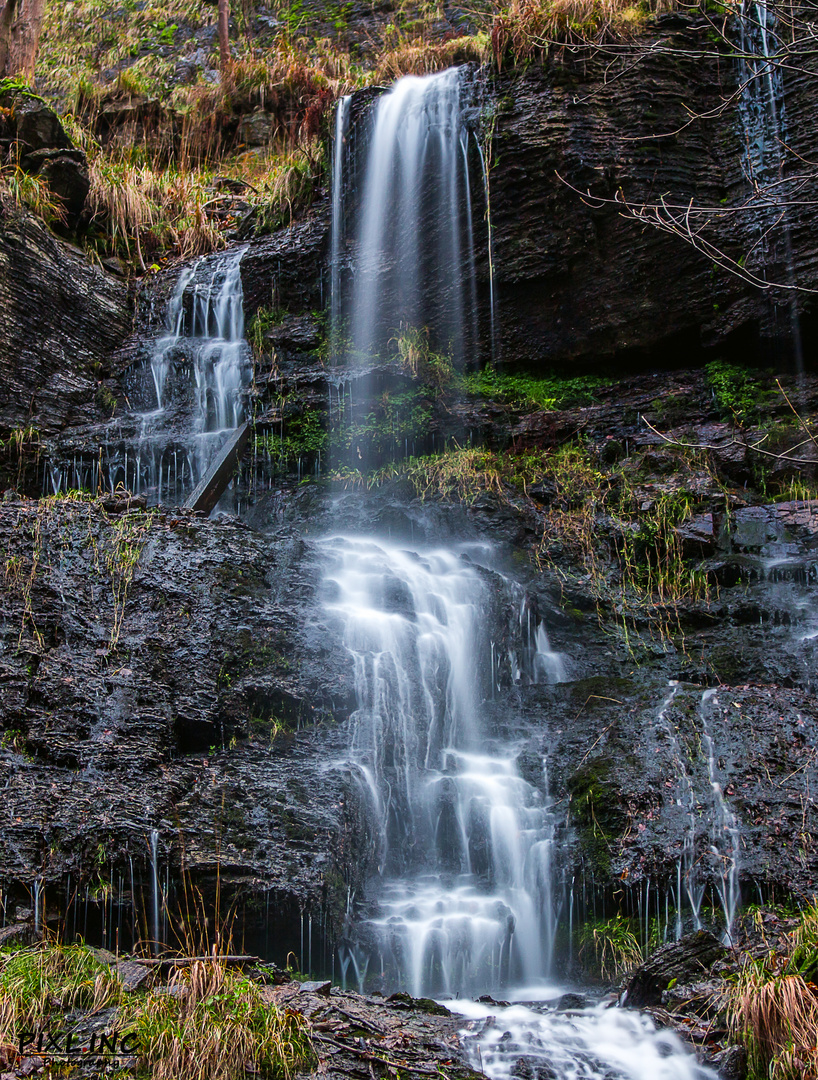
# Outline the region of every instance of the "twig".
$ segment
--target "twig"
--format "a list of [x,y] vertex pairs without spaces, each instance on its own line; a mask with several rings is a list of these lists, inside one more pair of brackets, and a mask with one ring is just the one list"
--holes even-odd
[[372,1023],[360,1017],[354,1016],[343,1009],[333,1002],[330,1007],[345,1017],[352,1022],[370,1030],[379,1035],[385,1036],[386,1032]]
[[790,400],[786,392],[781,385],[780,381],[777,377],[776,383],[780,391],[791,410],[813,444],[818,448],[818,442],[809,429],[808,425],[801,417]]

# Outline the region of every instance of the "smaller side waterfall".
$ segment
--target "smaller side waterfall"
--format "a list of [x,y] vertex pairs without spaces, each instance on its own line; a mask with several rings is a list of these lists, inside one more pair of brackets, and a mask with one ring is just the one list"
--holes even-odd
[[[333,354],[337,355],[340,344],[339,340],[341,311],[341,256],[345,232],[344,209],[344,164],[349,118],[350,96],[345,96],[339,100],[336,106],[333,149],[332,184],[331,254],[330,259],[331,284],[330,295],[331,310],[330,314],[331,346]],[[330,408],[331,404],[331,386],[329,390]]]
[[738,21],[741,54],[740,73],[743,89],[738,102],[745,133],[745,166],[750,182],[755,185],[777,175],[782,161],[784,117],[783,112],[783,81],[780,69],[774,61],[774,53],[778,46],[775,31],[775,16],[764,0],[741,0]]
[[719,777],[716,746],[709,722],[710,708],[718,705],[717,690],[711,689],[703,692],[700,708],[704,745],[708,758],[708,773],[713,795],[714,810],[710,851],[715,861],[715,882],[725,920],[724,943],[732,944],[733,923],[740,896],[739,881],[740,833],[736,817],[727,803]]
[[147,359],[133,368],[126,378],[127,395],[133,411],[111,421],[105,429],[98,454],[89,459],[79,455],[52,472],[51,485],[55,494],[70,487],[114,492],[119,485],[137,494],[147,495],[149,503],[180,503],[199,481],[231,431],[244,421],[246,392],[251,380],[251,360],[244,334],[243,299],[240,266],[244,248],[230,253],[204,257],[181,272],[167,307],[164,332],[154,341]]

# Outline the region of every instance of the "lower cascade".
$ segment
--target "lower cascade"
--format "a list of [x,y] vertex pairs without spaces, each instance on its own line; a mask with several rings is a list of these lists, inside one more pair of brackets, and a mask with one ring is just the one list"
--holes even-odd
[[451,993],[479,994],[521,979],[534,980],[549,971],[557,913],[550,888],[554,821],[541,791],[519,776],[513,747],[501,746],[489,733],[482,706],[492,695],[497,645],[490,634],[504,639],[506,682],[557,680],[563,670],[561,660],[549,651],[544,625],[533,618],[518,587],[454,551],[436,551],[421,555],[376,542],[338,540],[329,545],[336,561],[326,580],[329,609],[343,616],[345,644],[353,656],[358,707],[351,719],[350,765],[359,779],[376,825],[381,885],[377,911],[367,922],[354,964],[360,981],[372,967],[387,986],[408,988],[415,996]]
[[[342,980],[363,989],[406,990],[416,997],[440,997],[465,1018],[462,1039],[475,1065],[500,1080],[518,1073],[521,1056],[550,1076],[594,1080],[703,1080],[715,1074],[697,1065],[676,1036],[659,1030],[642,1014],[595,1007],[575,1012],[554,1012],[547,1002],[563,993],[552,980],[554,943],[564,904],[564,887],[556,887],[557,821],[548,800],[547,763],[543,760],[539,787],[524,779],[518,767],[518,748],[494,734],[488,713],[498,692],[513,705],[516,684],[561,681],[567,673],[564,659],[550,649],[546,627],[519,586],[488,566],[492,551],[487,547],[417,552],[375,539],[331,538],[321,544],[329,565],[323,584],[326,614],[341,621],[344,642],[353,660],[357,707],[351,718],[347,761],[335,764],[352,772],[368,810],[377,847],[378,879],[340,954]],[[467,1000],[491,992],[522,1003],[504,1008]],[[501,644],[505,662],[500,669],[495,660]]]

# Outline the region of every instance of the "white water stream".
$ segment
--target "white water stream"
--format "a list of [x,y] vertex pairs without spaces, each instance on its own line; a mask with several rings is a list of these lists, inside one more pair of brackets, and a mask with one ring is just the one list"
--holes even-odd
[[[332,339],[338,353],[344,340],[356,362],[366,363],[385,355],[397,334],[427,327],[433,348],[448,354],[460,365],[477,346],[477,294],[469,155],[470,133],[462,111],[463,76],[457,68],[434,75],[401,79],[371,107],[372,129],[355,165],[350,159],[347,136],[349,121],[348,98],[337,107],[333,164],[332,296],[331,303]],[[353,221],[347,224],[347,174],[354,169],[360,188],[360,202]],[[348,276],[341,274],[341,250],[348,241],[352,252]]]
[[519,681],[534,681],[560,671],[540,624],[532,625],[511,583],[451,551],[409,552],[381,542],[339,539],[325,543],[334,565],[327,575],[328,609],[343,618],[345,643],[353,658],[358,708],[351,718],[350,763],[364,790],[379,838],[378,860],[382,877],[375,914],[367,921],[368,944],[355,959],[357,972],[377,968],[387,983],[406,987],[416,995],[484,992],[520,979],[533,981],[549,970],[555,918],[550,869],[554,822],[539,790],[519,776],[514,746],[497,745],[486,730],[481,707],[492,691],[490,619],[495,618],[494,632],[508,637],[508,672]]
[[149,358],[132,372],[128,394],[135,411],[110,422],[98,455],[92,460],[79,458],[52,473],[50,481],[54,493],[70,488],[111,491],[120,486],[157,504],[181,502],[197,484],[231,432],[244,420],[244,396],[252,375],[249,349],[244,337],[243,300],[240,267],[244,249],[202,258],[182,271],[167,306],[164,330],[153,343]]
[[[656,1032],[650,1020],[637,1013],[592,1008],[570,1013],[521,1004],[503,1008],[466,1000],[488,993],[520,1001],[560,996],[550,977],[560,923],[573,932],[575,881],[561,880],[557,871],[559,822],[550,801],[546,759],[538,764],[497,726],[512,717],[517,685],[561,682],[573,674],[564,658],[551,648],[546,625],[520,586],[491,568],[491,549],[408,550],[379,539],[337,537],[320,542],[327,567],[323,585],[326,614],[351,656],[357,706],[350,719],[347,757],[328,766],[345,770],[357,784],[373,837],[376,876],[365,898],[348,899],[350,927],[337,955],[343,984],[445,998],[469,1019],[462,1036],[475,1064],[499,1080],[515,1075],[568,1080],[687,1080],[710,1077],[672,1034]],[[351,120],[349,100],[339,103],[335,128],[331,257],[333,354],[358,366],[354,391],[365,417],[374,398],[367,365],[386,355],[397,333],[428,326],[431,344],[460,362],[477,355],[476,290],[468,127],[464,119],[462,74],[454,69],[433,76],[404,78],[372,104],[368,121]],[[351,411],[353,384],[344,373],[330,395],[331,422]],[[494,288],[490,285],[492,356],[494,352]],[[484,192],[489,178],[477,138]],[[646,882],[644,920],[647,926],[651,896]]]
[[544,761],[541,787],[535,787],[519,774],[516,749],[493,736],[488,714],[498,672],[492,665],[493,641],[502,637],[508,660],[500,687],[505,699],[514,694],[513,684],[563,677],[563,659],[550,650],[544,625],[520,599],[519,586],[481,564],[492,552],[410,551],[379,540],[334,538],[321,543],[329,566],[323,583],[327,616],[338,618],[353,665],[358,707],[351,718],[348,759],[333,766],[348,769],[359,785],[377,836],[379,878],[370,907],[359,915],[353,945],[340,954],[342,976],[363,985],[405,989],[415,996],[440,996],[471,1021],[462,1038],[475,1064],[497,1080],[515,1075],[522,1056],[545,1076],[567,1080],[691,1080],[714,1076],[700,1067],[673,1034],[658,1031],[644,1015],[597,1007],[568,1013],[520,1004],[505,1008],[465,1000],[489,991],[523,999],[557,997],[562,992],[549,981],[554,941],[562,913],[561,893],[554,889],[555,819],[548,802]]
[[546,1080],[715,1080],[716,1073],[700,1065],[675,1034],[666,1029],[658,1029],[648,1016],[634,1011],[601,1006],[575,1010],[558,1011],[539,1005],[513,1004],[507,1007],[490,1006],[479,1002],[449,1002],[451,1007],[470,1021],[461,1032],[461,1038],[472,1062],[494,1080],[531,1077]]

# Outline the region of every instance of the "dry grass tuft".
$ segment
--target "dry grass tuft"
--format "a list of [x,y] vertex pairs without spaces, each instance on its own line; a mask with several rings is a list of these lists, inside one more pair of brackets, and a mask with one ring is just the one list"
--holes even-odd
[[43,942],[29,948],[0,951],[0,1042],[14,1042],[19,1032],[37,1026],[56,1009],[64,1010],[83,1009],[94,1011],[122,1001],[122,985],[106,964],[99,961],[87,947],[78,945],[65,945]]
[[752,1075],[764,1076],[774,1080],[811,1080],[818,1075],[818,1047],[815,1042],[818,1031],[818,1000],[815,986],[806,982],[800,974],[771,974],[762,964],[752,963],[744,970],[734,993],[731,1008],[731,1025],[733,1032],[741,1037],[748,1049]]
[[644,24],[649,15],[671,10],[677,6],[677,0],[649,0],[648,4],[636,3],[632,0],[511,0],[510,5],[495,16],[491,30],[491,50],[498,69],[509,59],[516,63],[523,61],[553,45],[590,43],[615,38],[622,39]]
[[301,1015],[290,1011],[281,1012],[265,1003],[260,986],[215,958],[211,961],[198,961],[174,976],[165,992],[149,994],[136,1021],[135,1030],[141,1045],[141,1064],[155,1080],[243,1080],[248,1071],[265,1077],[288,1078],[313,1056],[307,1023]]
[[373,76],[375,82],[387,84],[405,75],[422,75],[434,73],[456,65],[472,62],[485,63],[490,54],[488,34],[481,33],[473,36],[463,36],[439,43],[417,42],[405,42],[381,56]]

